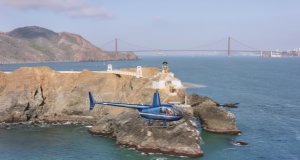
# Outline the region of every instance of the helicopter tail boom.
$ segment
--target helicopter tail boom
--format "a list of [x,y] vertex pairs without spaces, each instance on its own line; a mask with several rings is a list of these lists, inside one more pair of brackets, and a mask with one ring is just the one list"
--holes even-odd
[[138,104],[129,104],[121,103],[105,102],[97,102],[94,98],[91,92],[88,92],[89,96],[90,107],[89,109],[91,112],[94,108],[96,104],[105,105],[113,106],[118,107],[134,108],[137,109],[143,109],[151,107],[150,105]]

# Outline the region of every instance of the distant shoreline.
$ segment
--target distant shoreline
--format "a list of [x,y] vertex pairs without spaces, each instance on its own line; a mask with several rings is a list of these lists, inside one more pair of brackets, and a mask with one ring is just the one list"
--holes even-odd
[[84,61],[86,60],[80,61],[45,61],[35,62],[37,61],[24,62],[18,63],[20,62],[14,63],[0,63],[0,65],[8,65],[23,64],[37,64],[52,63],[70,63],[85,62],[105,62],[120,61],[137,61],[142,59],[140,57],[136,59],[128,59],[112,60],[98,60],[92,61],[94,60],[90,60]]

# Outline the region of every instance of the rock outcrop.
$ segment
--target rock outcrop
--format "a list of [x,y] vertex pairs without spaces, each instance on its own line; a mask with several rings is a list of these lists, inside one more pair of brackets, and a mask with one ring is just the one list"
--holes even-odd
[[189,108],[181,108],[185,115],[183,119],[177,122],[174,122],[173,126],[169,126],[168,128],[159,127],[159,122],[155,122],[152,127],[147,125],[147,121],[139,116],[137,111],[129,111],[132,109],[128,109],[128,111],[113,115],[109,114],[102,118],[98,120],[95,126],[89,130],[92,134],[108,136],[116,138],[117,144],[123,145],[136,148],[137,150],[142,151],[147,153],[152,152],[156,152],[168,154],[172,155],[183,156],[195,157],[203,155],[203,151],[201,149],[199,145],[200,137],[198,129],[194,120],[192,108],[188,107]]
[[190,105],[193,107],[195,116],[198,117],[203,129],[210,132],[219,133],[233,134],[237,134],[241,132],[237,127],[236,125],[236,121],[234,116],[231,112],[227,111],[226,111],[222,108],[220,108],[218,103],[207,97],[203,97],[195,94],[191,94],[193,95],[190,95],[188,100]]
[[[38,67],[34,68],[21,68],[12,73],[8,74],[0,73],[0,122],[22,122],[26,121],[47,122],[67,122],[65,121],[90,123],[94,124],[91,132],[103,135],[108,135],[116,138],[118,144],[135,147],[139,150],[147,152],[158,152],[175,155],[182,155],[194,157],[202,155],[203,153],[199,145],[200,136],[196,126],[193,121],[193,114],[191,107],[187,109],[185,118],[180,121],[175,127],[166,128],[148,128],[144,119],[140,118],[136,110],[117,107],[101,106],[97,106],[92,113],[89,111],[87,95],[88,91],[92,91],[97,100],[108,101],[113,101],[127,103],[138,103],[151,104],[153,91],[151,88],[152,80],[145,78],[138,78],[131,76],[116,75],[111,73],[97,73],[89,71],[84,71],[80,73],[59,73],[47,67]],[[172,96],[167,96],[162,90],[160,93],[165,104],[168,101],[179,101],[184,97]],[[153,73],[158,69],[154,68]]]
[[[126,76],[109,73],[97,73],[89,71],[85,71],[78,73],[59,73],[47,67],[23,67],[9,74],[0,73],[0,122],[14,122],[30,120],[62,121],[67,120],[78,119],[78,121],[86,116],[100,115],[96,112],[90,113],[88,109],[88,99],[87,95],[88,91],[92,91],[97,99],[108,101],[115,101],[127,103],[151,103],[153,90],[150,89],[151,83],[150,79],[138,79],[132,76]],[[118,108],[114,108],[110,110],[123,110]],[[177,97],[168,97],[172,99]],[[165,97],[164,93],[160,94]]]
[[[133,147],[140,151],[149,152],[156,152],[175,155],[194,157],[204,155],[199,145],[201,138],[197,127],[194,121],[194,116],[199,118],[203,128],[208,131],[219,133],[228,133],[235,134],[240,132],[236,126],[235,119],[232,114],[218,107],[217,103],[208,98],[195,95],[189,96],[189,101],[192,107],[180,107],[185,117],[168,128],[154,127],[148,127],[147,121],[139,116],[137,111],[133,109],[97,105],[93,111],[89,112],[88,91],[92,91],[96,100],[103,101],[108,101],[126,103],[136,103],[151,104],[153,95],[152,80],[148,78],[137,78],[133,76],[128,76],[109,73],[99,73],[88,71],[83,71],[79,73],[59,73],[47,67],[39,67],[29,68],[23,67],[9,74],[0,72],[0,122],[26,122],[30,121],[37,122],[72,122],[89,123],[94,126],[89,130],[92,134],[102,135],[116,138],[117,144]],[[162,103],[173,101],[183,101],[185,90],[179,90],[177,95],[167,95],[167,92],[161,90],[160,92]],[[154,75],[158,72],[158,68],[145,68],[144,71],[149,76]],[[153,125],[158,127],[160,122],[155,121]],[[133,69],[122,69],[130,72]]]
[[24,63],[37,62],[60,61],[93,61],[116,60],[134,60],[138,58],[135,54],[130,52],[126,53],[117,53],[119,54],[108,53],[97,47],[92,44],[79,35],[67,32],[57,33],[53,31],[43,28],[35,26],[26,27],[18,28],[10,32],[6,33],[0,33],[0,63],[4,64],[11,63]]

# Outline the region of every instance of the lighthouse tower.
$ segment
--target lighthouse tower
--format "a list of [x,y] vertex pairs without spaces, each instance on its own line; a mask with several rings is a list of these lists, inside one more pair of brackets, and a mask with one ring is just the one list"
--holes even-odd
[[169,71],[168,62],[164,61],[162,64],[162,73],[163,73],[167,74]]

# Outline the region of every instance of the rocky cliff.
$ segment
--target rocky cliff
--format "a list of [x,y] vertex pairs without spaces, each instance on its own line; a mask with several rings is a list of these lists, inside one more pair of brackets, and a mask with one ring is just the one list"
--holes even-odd
[[130,110],[116,114],[112,114],[110,113],[102,118],[98,119],[94,127],[89,130],[92,134],[101,135],[107,136],[115,138],[118,144],[136,148],[137,150],[142,151],[148,153],[163,153],[172,155],[183,156],[195,157],[203,155],[203,152],[200,147],[199,143],[201,139],[200,134],[194,120],[192,107],[182,109],[185,114],[184,119],[177,122],[166,128],[162,127],[158,127],[161,125],[158,121],[148,127],[147,121],[139,116],[137,111]]
[[[0,121],[9,122],[14,122],[30,120],[64,121],[64,119],[68,120],[72,117],[79,121],[80,121],[81,116],[93,116],[88,110],[88,99],[87,95],[88,91],[92,91],[99,100],[138,103],[150,103],[152,99],[151,97],[153,91],[148,91],[151,89],[145,87],[151,82],[146,79],[138,79],[132,76],[123,76],[110,73],[97,73],[89,71],[85,71],[78,73],[59,73],[47,67],[42,67],[28,68],[24,67],[19,69],[14,72],[7,74],[0,72],[1,81],[0,82]],[[120,111],[124,110],[121,108],[113,108],[112,110]],[[97,111],[92,113],[98,115]]]
[[35,26],[30,26],[28,27],[18,28],[8,33],[0,32],[0,63],[25,63],[36,62],[59,61],[92,61],[115,60],[133,60],[138,58],[134,53],[122,53],[118,54],[108,53],[95,46],[85,39],[79,35],[65,32],[59,33],[43,28]]
[[210,132],[216,133],[237,134],[241,132],[237,127],[236,125],[236,121],[234,115],[230,112],[227,111],[223,108],[219,107],[219,104],[213,100],[207,97],[200,96],[196,94],[193,94],[189,96],[188,100],[190,104],[193,108],[194,114],[199,120],[201,124],[203,129]]
[[[195,96],[190,97],[189,100],[193,107],[185,107],[181,108],[184,114],[184,118],[167,128],[147,127],[147,121],[139,116],[136,110],[125,108],[105,106],[98,105],[93,112],[89,111],[88,97],[87,96],[88,91],[92,91],[96,99],[100,101],[108,101],[128,103],[138,103],[151,104],[153,91],[150,86],[152,85],[151,79],[145,78],[138,78],[131,76],[126,76],[109,73],[97,73],[89,71],[83,71],[79,73],[59,73],[47,67],[36,67],[34,68],[21,68],[10,74],[0,72],[0,122],[22,122],[26,121],[45,122],[63,122],[70,121],[74,122],[91,123],[93,126],[89,131],[93,134],[108,136],[115,138],[118,144],[133,147],[140,151],[149,152],[157,152],[175,155],[181,155],[193,157],[204,155],[199,145],[201,138],[197,127],[194,121],[194,116],[198,116],[205,130],[223,133],[230,133],[238,130],[235,125],[235,120],[233,116],[217,107],[215,108],[215,103],[208,98],[203,98]],[[169,101],[183,101],[185,93],[182,89],[177,96],[173,96],[167,95],[164,91],[160,91],[161,99],[165,103]],[[146,69],[149,74],[154,74],[159,70],[154,68],[152,69]],[[158,121],[155,125],[160,125]]]

